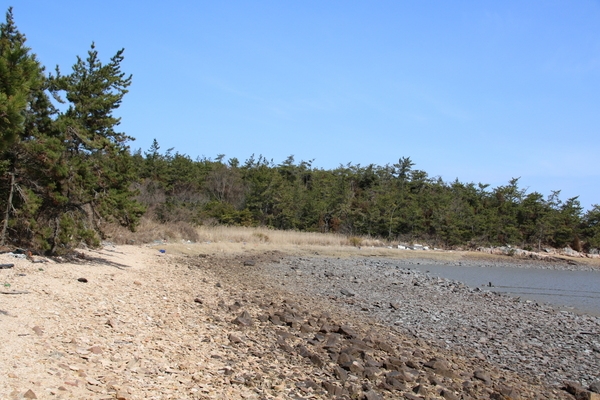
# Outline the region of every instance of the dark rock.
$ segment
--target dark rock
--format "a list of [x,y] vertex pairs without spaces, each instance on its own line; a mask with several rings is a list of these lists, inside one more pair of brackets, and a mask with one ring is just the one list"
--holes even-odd
[[278,347],[280,348],[289,354],[294,354],[295,352],[292,346],[291,346],[286,342],[282,340],[277,342]]
[[378,349],[387,353],[393,353],[394,349],[392,346],[385,342],[381,341],[377,341],[376,344],[376,346]]
[[449,363],[445,360],[437,358],[433,358],[427,362],[423,364],[424,366],[425,367],[430,368],[436,371],[441,370],[449,370],[451,367]]
[[339,327],[338,332],[339,333],[342,335],[353,338],[356,338],[357,336],[357,332],[351,327],[347,325],[343,325]]
[[348,370],[358,376],[362,376],[365,370],[364,366],[359,362],[357,361],[353,361],[346,367],[346,365],[341,365]]
[[87,283],[88,281],[87,279],[82,277],[83,278],[79,278],[76,280],[83,283]]
[[336,332],[339,330],[339,326],[335,325],[331,325],[326,324],[322,325],[319,331],[323,333],[329,333]]
[[322,384],[323,388],[327,391],[330,396],[341,396],[343,393],[343,388],[336,385],[332,383],[327,381],[323,381]]
[[233,344],[236,344],[243,343],[243,340],[238,336],[232,333],[228,336],[229,341]]
[[416,394],[418,395],[427,397],[429,393],[428,392],[427,388],[426,388],[422,385],[420,384],[412,388],[412,391]]
[[244,327],[248,327],[253,325],[253,321],[251,316],[250,315],[247,311],[243,311],[239,316],[235,318],[232,322],[237,325]]
[[402,391],[402,390],[406,390],[406,388],[405,384],[401,381],[393,377],[387,377],[385,381],[388,386],[393,390]]
[[595,400],[600,399],[600,397],[598,394],[588,391],[582,387],[579,383],[575,382],[565,382],[563,389],[574,396],[578,400]]
[[264,322],[263,323],[268,321],[269,320],[269,316],[265,314],[260,314],[262,315],[257,316],[257,318],[260,322]]
[[340,382],[345,382],[348,378],[348,373],[344,369],[337,365],[333,367],[334,373],[338,380],[342,381]]
[[324,367],[324,363],[322,359],[316,354],[311,354],[309,357],[309,358],[313,364],[320,368]]
[[364,370],[364,377],[370,380],[374,380],[381,374],[381,370],[379,368],[375,367],[365,367]]
[[383,397],[379,394],[373,390],[371,390],[364,393],[364,399],[367,400],[383,400]]
[[354,358],[350,355],[347,353],[340,353],[337,362],[341,365],[354,362]]
[[244,266],[255,266],[256,264],[257,263],[253,260],[245,260],[243,263]]
[[520,397],[518,390],[513,387],[505,385],[500,384],[496,389],[505,397],[511,399],[519,399]]
[[473,375],[473,377],[483,382],[487,385],[490,385],[492,382],[491,378],[489,374],[482,370],[476,370]]
[[592,392],[596,393],[600,393],[600,383],[599,381],[595,381],[597,382],[593,382],[589,387],[589,390]]
[[460,399],[457,395],[450,391],[446,389],[443,389],[440,394],[441,394],[442,397],[447,400],[460,400]]
[[194,299],[194,302],[199,304],[203,304],[203,300],[197,297]]

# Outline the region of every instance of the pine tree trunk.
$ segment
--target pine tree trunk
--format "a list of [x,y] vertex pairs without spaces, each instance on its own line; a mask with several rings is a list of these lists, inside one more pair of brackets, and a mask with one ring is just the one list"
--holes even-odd
[[3,225],[2,232],[0,236],[0,246],[5,244],[6,233],[8,225],[10,213],[12,206],[12,201],[14,189],[15,177],[15,173],[9,173],[11,180],[8,200],[5,213],[5,217]]

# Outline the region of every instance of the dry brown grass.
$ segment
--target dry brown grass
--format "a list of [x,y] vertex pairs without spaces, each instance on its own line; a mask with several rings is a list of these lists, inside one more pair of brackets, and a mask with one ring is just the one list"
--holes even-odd
[[[508,262],[519,262],[519,260],[503,256],[467,251],[422,251],[400,250],[393,244],[380,240],[367,237],[292,231],[283,231],[260,227],[201,226],[195,227],[183,222],[161,224],[144,217],[135,233],[121,227],[110,227],[107,231],[107,240],[117,244],[144,244],[157,245],[171,253],[195,255],[199,254],[236,253],[279,251],[286,254],[301,255],[319,255],[337,257],[381,257],[399,259],[408,259],[423,258],[444,261],[458,261],[463,259],[480,260],[492,260]],[[572,259],[579,263],[600,267],[600,259],[579,259]]]
[[290,231],[283,231],[260,227],[203,226],[195,227],[182,222],[161,224],[147,218],[143,218],[136,232],[113,226],[106,230],[107,240],[116,244],[142,244],[159,246],[171,253],[193,254],[239,253],[277,251],[288,254],[303,255],[319,255],[339,257],[351,257],[355,256],[399,258],[416,258],[421,257],[451,259],[460,259],[459,253],[448,253],[403,251],[391,247],[390,243],[382,240],[360,236],[347,236],[339,234]]

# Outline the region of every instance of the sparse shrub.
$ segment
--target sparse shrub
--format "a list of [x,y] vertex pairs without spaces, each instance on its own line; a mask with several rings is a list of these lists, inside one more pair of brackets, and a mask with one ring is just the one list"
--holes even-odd
[[252,233],[252,236],[258,238],[258,240],[265,243],[270,241],[270,240],[269,236],[261,232],[256,232]]
[[357,247],[361,246],[362,242],[362,238],[356,236],[352,236],[348,238],[348,243],[352,246]]

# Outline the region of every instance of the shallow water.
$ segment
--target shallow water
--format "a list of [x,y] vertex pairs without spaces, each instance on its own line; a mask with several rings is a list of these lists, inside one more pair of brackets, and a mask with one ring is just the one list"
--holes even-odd
[[471,287],[480,287],[485,290],[496,292],[502,292],[528,299],[548,303],[559,308],[600,315],[600,271],[575,271],[522,268],[449,266],[429,265],[420,265],[415,268],[423,272],[429,271],[430,275],[463,282]]

